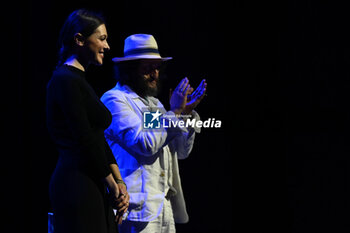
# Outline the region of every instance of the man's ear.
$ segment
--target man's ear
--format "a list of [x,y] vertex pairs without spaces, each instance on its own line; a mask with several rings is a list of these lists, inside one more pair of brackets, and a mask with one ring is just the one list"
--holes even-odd
[[74,36],[74,40],[77,45],[79,46],[83,46],[85,41],[85,37],[80,33],[76,33]]

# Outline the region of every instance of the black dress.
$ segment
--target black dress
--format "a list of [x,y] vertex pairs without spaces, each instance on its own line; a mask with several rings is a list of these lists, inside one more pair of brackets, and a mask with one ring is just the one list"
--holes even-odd
[[56,144],[59,151],[59,158],[54,172],[51,178],[49,187],[50,199],[54,214],[54,223],[55,233],[104,233],[117,232],[113,211],[108,202],[105,186],[102,179],[111,173],[109,164],[116,163],[115,159],[104,137],[104,131],[111,122],[111,114],[99,99],[85,79],[85,72],[71,66],[63,65],[56,69],[47,87],[47,125],[50,134]]

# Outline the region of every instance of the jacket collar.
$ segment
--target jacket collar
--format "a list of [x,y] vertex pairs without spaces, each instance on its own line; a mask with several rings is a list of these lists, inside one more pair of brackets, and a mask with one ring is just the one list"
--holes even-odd
[[118,82],[114,88],[115,90],[119,90],[123,92],[129,96],[129,97],[134,98],[142,98],[137,94],[127,85],[122,85]]
[[[143,107],[151,105],[147,103],[149,101],[150,103],[151,101],[153,106],[158,106],[159,101],[157,98],[153,97],[147,97],[147,100],[141,97],[136,93],[127,85],[122,85],[118,82],[114,88],[115,90],[119,90],[123,92],[131,98],[133,99],[137,99],[141,101],[145,106],[142,106]],[[139,104],[137,104],[140,109],[141,109],[141,106]]]

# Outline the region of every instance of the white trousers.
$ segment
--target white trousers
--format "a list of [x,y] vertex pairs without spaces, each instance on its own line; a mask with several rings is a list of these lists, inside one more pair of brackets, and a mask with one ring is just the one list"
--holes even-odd
[[175,228],[175,224],[173,216],[173,213],[170,201],[165,198],[163,207],[162,211],[156,219],[150,222],[127,221],[127,220],[122,223],[119,227],[119,232],[122,233],[174,233],[176,232]]

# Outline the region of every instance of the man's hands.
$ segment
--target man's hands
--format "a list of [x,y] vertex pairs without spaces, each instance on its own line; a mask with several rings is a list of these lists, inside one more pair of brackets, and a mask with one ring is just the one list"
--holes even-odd
[[187,78],[182,79],[173,92],[170,88],[170,108],[176,115],[180,115],[185,107],[187,102],[187,95],[189,94],[190,90],[189,80]]
[[190,114],[193,109],[199,104],[204,97],[205,95],[207,83],[206,82],[204,78],[194,92],[194,89],[190,87],[189,81],[186,76],[186,78],[182,79],[174,91],[170,90],[170,108],[176,115],[180,115],[181,113],[186,114]]
[[195,107],[199,104],[204,97],[206,92],[206,88],[207,84],[205,79],[203,79],[195,91],[193,93],[193,88],[190,88],[190,92],[188,94],[187,98],[187,102],[183,111],[184,114],[190,114]]

